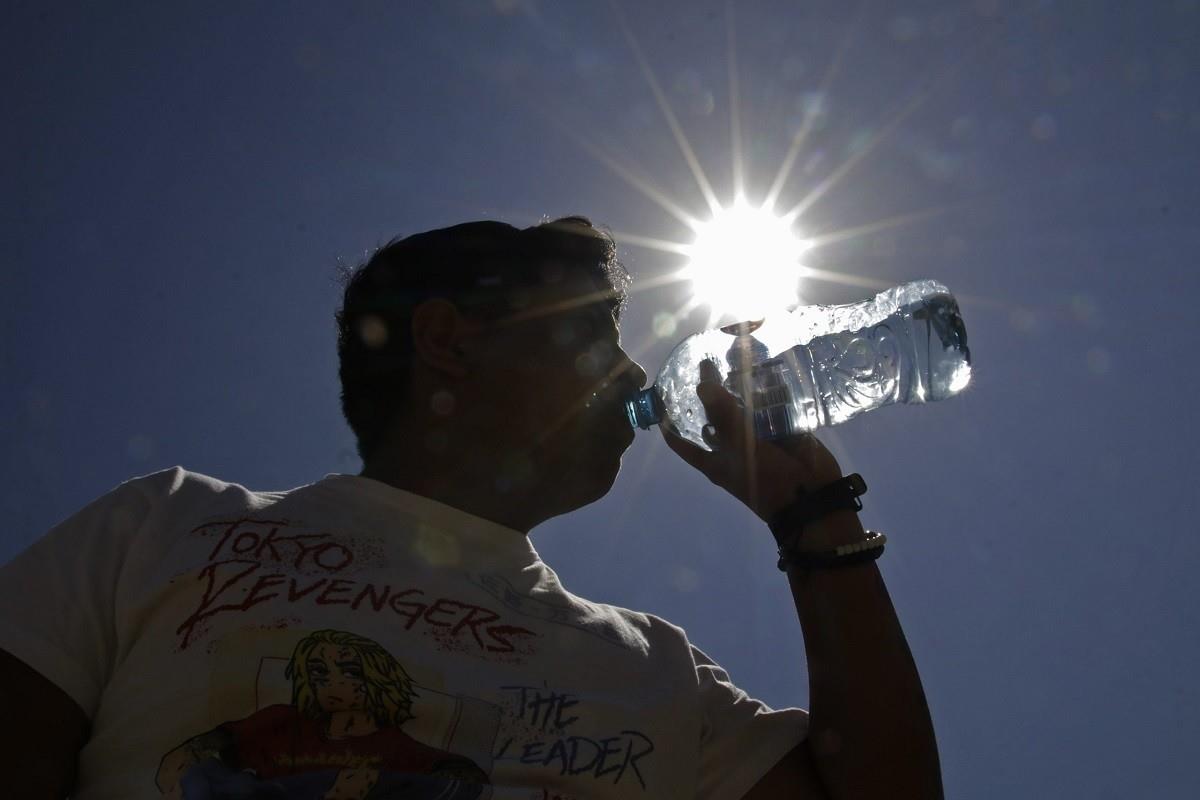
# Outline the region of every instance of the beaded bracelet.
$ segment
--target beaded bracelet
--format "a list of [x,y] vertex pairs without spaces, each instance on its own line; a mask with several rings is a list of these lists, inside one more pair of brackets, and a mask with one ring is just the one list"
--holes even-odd
[[827,568],[843,567],[875,560],[882,554],[887,538],[882,532],[867,531],[869,537],[858,543],[838,546],[834,550],[821,553],[801,553],[786,547],[779,547],[778,570],[786,572],[789,568],[796,567],[802,569]]

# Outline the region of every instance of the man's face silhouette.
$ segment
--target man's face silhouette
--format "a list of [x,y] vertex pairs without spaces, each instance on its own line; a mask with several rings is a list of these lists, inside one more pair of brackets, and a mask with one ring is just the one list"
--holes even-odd
[[494,419],[496,438],[505,453],[495,489],[519,491],[533,482],[549,494],[558,493],[575,508],[599,498],[610,488],[619,468],[621,455],[633,441],[633,432],[625,416],[623,401],[646,381],[645,373],[620,347],[618,326],[607,303],[596,293],[603,290],[581,274],[559,285],[532,290],[515,314],[482,330],[471,351],[480,411]]

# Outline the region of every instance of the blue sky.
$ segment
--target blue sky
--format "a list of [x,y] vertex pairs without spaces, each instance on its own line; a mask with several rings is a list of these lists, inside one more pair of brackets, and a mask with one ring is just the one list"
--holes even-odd
[[[951,798],[1194,797],[1200,788],[1192,763],[1200,729],[1198,612],[1191,592],[1197,563],[1194,398],[1200,202],[1200,4],[1051,2],[745,2],[736,3],[733,28],[746,185],[751,200],[764,196],[807,112],[817,116],[780,196],[784,208],[821,192],[796,225],[811,236],[868,228],[810,252],[812,266],[890,285],[930,276],[958,294],[976,363],[971,387],[946,403],[879,410],[824,434],[845,468],[866,476],[865,523],[890,537],[881,565],[926,684]],[[568,3],[460,0],[436,4],[304,3],[158,3],[11,5],[0,54],[6,112],[3,310],[4,428],[2,563],[66,515],[125,479],[178,464],[258,489],[283,489],[360,467],[337,405],[334,271],[394,236],[483,217],[530,225],[544,215],[585,214],[617,233],[686,242],[688,229],[626,178],[634,174],[699,216],[705,201],[620,25],[623,18],[719,197],[732,197],[730,19],[725,3]],[[659,614],[681,625],[749,691],[774,705],[808,705],[800,629],[767,532],[750,514],[672,456],[656,434],[639,434],[613,491],[599,503],[535,529],[534,544],[576,594]],[[706,324],[700,309],[667,333],[654,319],[687,301],[687,285],[670,283],[635,294],[622,335],[651,375],[676,341]],[[648,282],[681,266],[678,255],[626,244],[620,251],[636,281]],[[851,302],[870,292],[849,285],[810,282],[800,288],[811,302]]]

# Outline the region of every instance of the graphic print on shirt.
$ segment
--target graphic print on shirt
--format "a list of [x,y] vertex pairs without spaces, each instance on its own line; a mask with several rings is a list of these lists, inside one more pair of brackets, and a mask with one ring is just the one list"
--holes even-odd
[[646,792],[648,788],[645,770],[655,750],[654,742],[647,734],[626,725],[605,728],[603,723],[596,725],[594,706],[574,692],[542,685],[507,685],[499,687],[504,694],[505,724],[492,759],[494,763],[538,767],[557,777],[577,779],[577,784],[595,780],[622,786],[629,794]]
[[[526,627],[512,623],[495,610],[459,598],[434,595],[422,588],[378,579],[384,563],[378,543],[305,526],[286,519],[244,518],[206,522],[190,531],[188,539],[205,542],[204,563],[184,569],[171,582],[193,594],[188,615],[176,627],[178,650],[187,650],[210,634],[215,623],[254,609],[291,616],[316,607],[337,607],[357,614],[394,616],[403,630],[431,638],[440,649],[468,653],[494,662],[521,663],[532,653],[538,634]],[[429,530],[410,557],[427,563],[438,555],[438,531]]]
[[[479,700],[432,691],[416,685],[401,663],[374,640],[343,631],[318,629],[298,641],[281,674],[290,684],[290,702],[265,703],[244,718],[226,721],[187,740],[163,756],[155,780],[161,794],[182,800],[280,796],[292,800],[358,798],[364,800],[484,800],[489,796],[490,751],[499,725],[499,709]],[[270,683],[273,658],[263,658],[255,680]],[[255,692],[258,698],[271,694],[269,684]]]
[[596,605],[580,598],[574,598],[573,606],[562,603],[550,603],[517,591],[504,576],[491,574],[480,574],[472,577],[472,582],[516,614],[540,622],[566,626],[595,637],[621,649],[645,652],[649,645],[644,635],[620,617],[599,614]]

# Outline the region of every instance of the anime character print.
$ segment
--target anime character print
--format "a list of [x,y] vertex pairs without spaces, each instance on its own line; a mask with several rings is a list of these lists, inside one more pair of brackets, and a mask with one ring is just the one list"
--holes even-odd
[[413,718],[414,683],[398,660],[377,643],[365,637],[337,630],[318,630],[297,642],[284,673],[291,683],[291,703],[265,706],[243,719],[226,722],[183,743],[163,756],[155,781],[163,796],[185,800],[231,800],[235,798],[286,798],[290,800],[475,800],[483,795],[489,776],[472,760],[419,742],[402,729]]

